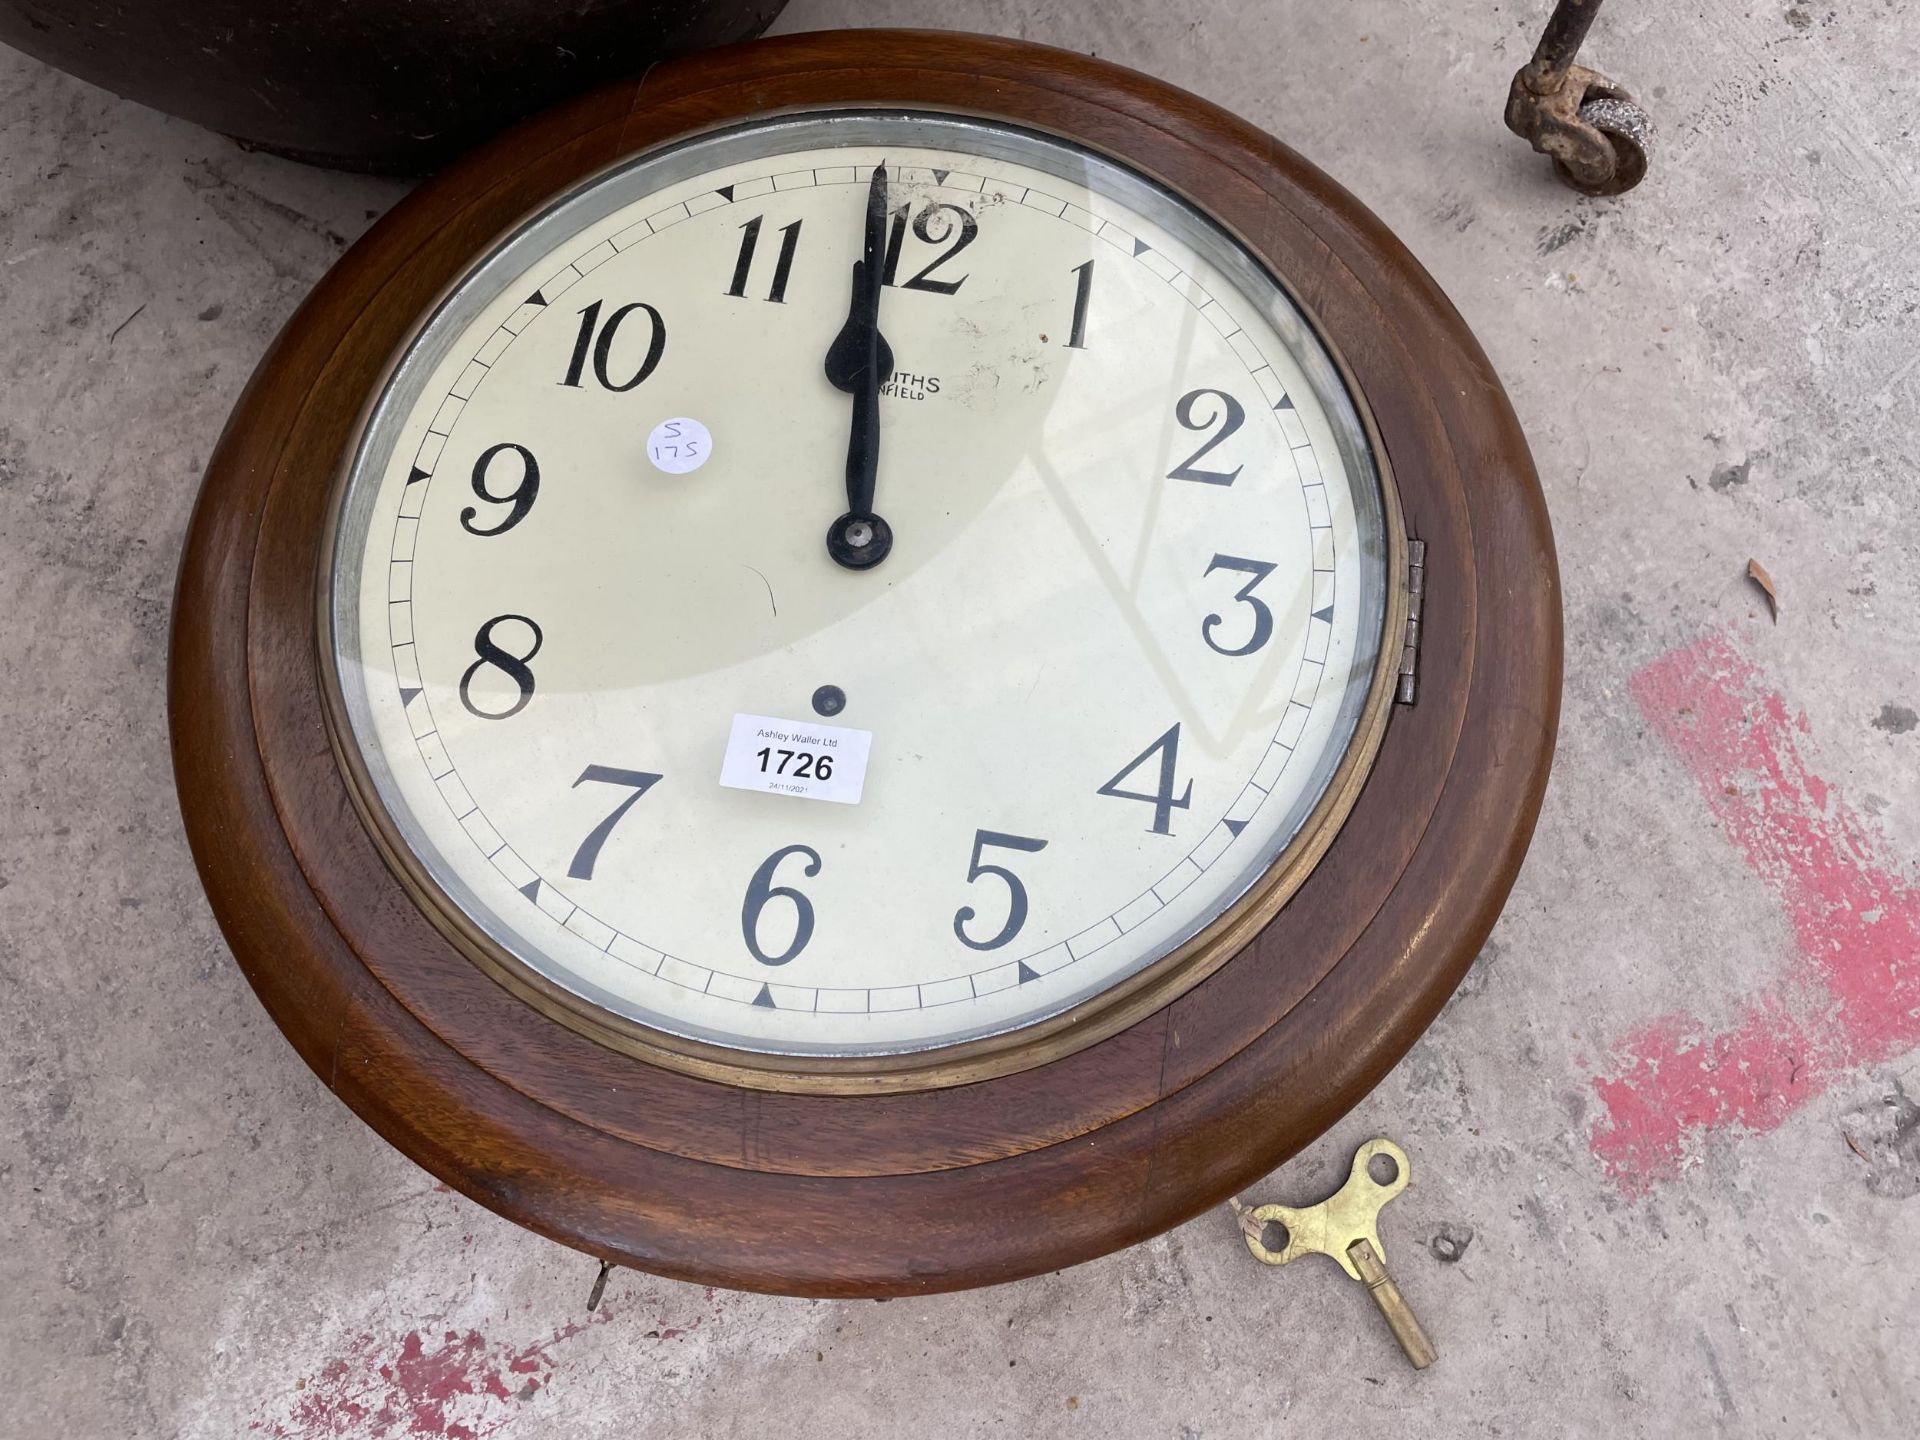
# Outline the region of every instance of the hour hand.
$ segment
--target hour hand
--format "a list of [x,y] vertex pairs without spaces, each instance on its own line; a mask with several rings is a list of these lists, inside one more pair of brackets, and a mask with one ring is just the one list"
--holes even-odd
[[824,367],[826,376],[834,388],[853,394],[863,383],[870,356],[881,381],[893,372],[894,361],[890,346],[877,329],[877,285],[870,289],[864,260],[853,263],[852,302],[849,315],[827,351]]

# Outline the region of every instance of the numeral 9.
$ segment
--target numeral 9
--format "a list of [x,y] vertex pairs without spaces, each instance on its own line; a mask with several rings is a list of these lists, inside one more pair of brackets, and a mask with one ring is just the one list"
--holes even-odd
[[[484,529],[473,523],[480,511],[471,505],[463,509],[460,516],[461,524],[468,532],[477,536],[493,536],[503,534],[519,523],[531,509],[539,491],[540,471],[534,456],[523,446],[510,442],[495,445],[484,451],[476,462],[471,475],[472,490],[481,500],[494,505],[510,504],[512,508],[499,525]],[[486,479],[493,460],[504,451],[514,451],[521,459],[522,473],[519,483],[508,494],[496,495],[487,490]]]

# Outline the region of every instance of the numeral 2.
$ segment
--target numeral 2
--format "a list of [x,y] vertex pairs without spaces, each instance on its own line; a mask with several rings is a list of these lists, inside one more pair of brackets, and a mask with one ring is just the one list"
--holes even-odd
[[[1184,793],[1177,798],[1174,794],[1180,725],[1176,723],[1097,791],[1101,795],[1140,801],[1154,805],[1156,811],[1150,833],[1170,834],[1170,815],[1172,810],[1190,808],[1193,782],[1188,782]],[[1157,788],[1152,794],[1119,789],[1120,784],[1157,754],[1159,755],[1159,776]]]
[[[743,233],[729,289],[724,293],[735,298],[745,298],[758,237],[765,216],[755,216],[739,227]],[[797,220],[781,228],[782,240],[766,300],[773,303],[783,303],[803,221]]]
[[[1223,390],[1203,388],[1187,392],[1176,404],[1175,417],[1183,427],[1193,431],[1202,431],[1222,420],[1220,428],[1195,452],[1169,473],[1168,478],[1225,486],[1231,485],[1244,467],[1237,466],[1229,472],[1199,468],[1197,463],[1243,426],[1245,418],[1244,407],[1233,397]],[[1197,420],[1194,416],[1195,403],[1209,396],[1218,398],[1225,406],[1221,412]]]
[[[666,342],[666,327],[658,310],[644,302],[633,302],[613,312],[601,328],[599,320],[603,302],[597,300],[580,310],[581,321],[567,374],[561,383],[565,386],[580,387],[591,344],[593,373],[601,386],[615,392],[630,391],[648,378],[660,362]],[[651,332],[646,353],[637,371],[627,381],[616,383],[611,377],[609,369],[613,344],[622,322],[635,311],[645,311],[651,323]],[[594,343],[596,329],[599,339]]]
[[[943,244],[952,236],[952,244],[902,285],[897,278],[900,255],[907,227],[909,206],[903,205],[892,211],[892,223],[883,266],[883,284],[913,290],[949,295],[955,294],[968,276],[949,281],[932,278],[933,272],[951,260],[975,240],[980,229],[976,217],[961,206],[943,202],[929,202],[912,223],[912,231],[920,241],[930,244]],[[943,220],[937,233],[933,228],[935,219],[947,215],[955,218]]]

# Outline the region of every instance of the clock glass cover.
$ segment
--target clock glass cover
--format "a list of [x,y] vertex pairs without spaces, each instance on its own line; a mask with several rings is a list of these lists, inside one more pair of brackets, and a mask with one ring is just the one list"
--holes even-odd
[[1394,517],[1390,488],[1338,364],[1286,291],[1217,224],[1148,178],[1066,142],[995,123],[924,114],[837,112],[782,117],[689,140],[605,171],[523,222],[459,279],[404,349],[367,414],[335,500],[321,624],[334,734],[367,821],[430,913],[501,979],[598,1037],[767,1069],[868,1064],[1031,1034],[1059,1034],[1195,954],[1323,846],[1377,741]]

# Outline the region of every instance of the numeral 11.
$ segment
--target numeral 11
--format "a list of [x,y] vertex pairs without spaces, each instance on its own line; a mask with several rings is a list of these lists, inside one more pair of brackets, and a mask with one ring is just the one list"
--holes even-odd
[[[758,237],[765,216],[756,216],[739,227],[743,234],[730,286],[726,294],[739,298],[745,297]],[[802,222],[797,220],[781,228],[782,242],[767,298],[771,303],[783,303],[794,258]]]

